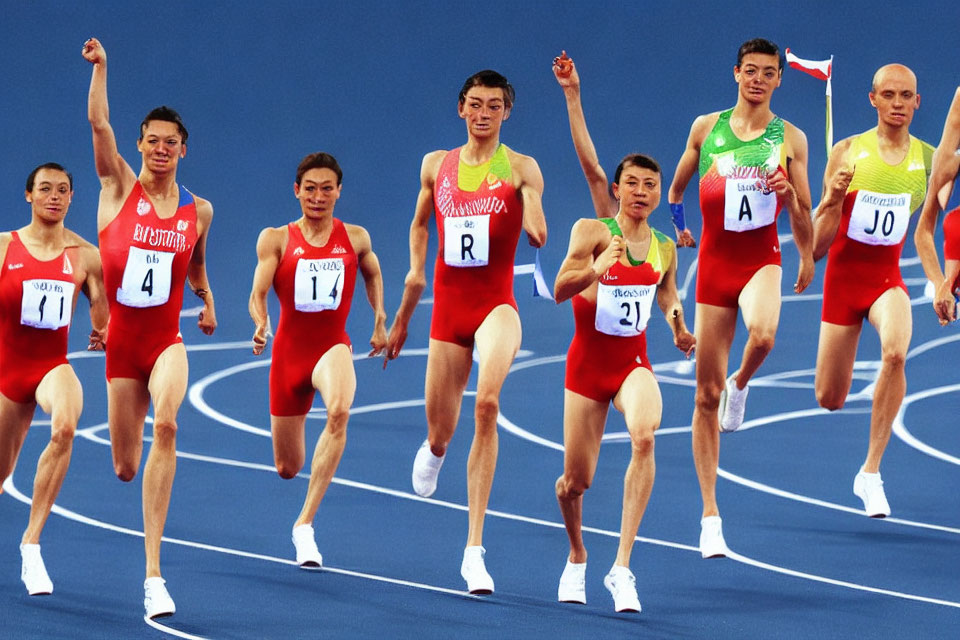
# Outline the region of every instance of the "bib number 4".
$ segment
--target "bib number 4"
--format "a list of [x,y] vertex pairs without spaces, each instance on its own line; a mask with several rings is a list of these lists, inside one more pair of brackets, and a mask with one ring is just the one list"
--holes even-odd
[[172,263],[175,253],[140,249],[136,247],[131,247],[123,274],[121,286],[117,293],[117,301],[126,306],[141,308],[158,306],[168,302],[171,286]]

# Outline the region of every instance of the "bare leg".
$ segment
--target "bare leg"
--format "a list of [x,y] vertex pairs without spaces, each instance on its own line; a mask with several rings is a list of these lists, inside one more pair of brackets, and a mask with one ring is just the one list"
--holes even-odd
[[624,413],[631,439],[631,459],[625,475],[620,540],[615,565],[629,567],[631,554],[636,535],[651,493],[655,477],[654,432],[659,427],[662,411],[662,400],[656,380],[652,373],[643,367],[633,371],[624,382],[614,402],[615,406]]
[[425,407],[428,426],[428,438],[434,456],[443,456],[456,429],[463,397],[472,364],[472,350],[452,343],[430,339],[425,384]]
[[35,412],[36,402],[17,403],[0,393],[0,493],[2,493],[2,484],[10,476],[14,469]]
[[739,303],[748,333],[748,340],[743,352],[742,361],[736,379],[737,387],[743,390],[773,348],[779,320],[781,301],[780,293],[782,270],[778,265],[767,265],[755,273],[740,294]]
[[821,323],[815,375],[815,391],[818,404],[822,407],[832,411],[842,408],[851,387],[854,367],[859,339],[861,332],[861,325],[840,325],[823,322]]

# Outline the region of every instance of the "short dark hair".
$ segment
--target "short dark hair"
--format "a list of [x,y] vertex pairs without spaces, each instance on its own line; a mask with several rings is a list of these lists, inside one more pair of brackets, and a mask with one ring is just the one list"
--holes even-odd
[[138,141],[142,141],[145,134],[146,128],[150,121],[164,121],[171,122],[177,125],[179,134],[181,135],[181,143],[186,144],[188,133],[178,112],[166,105],[162,105],[151,110],[146,116],[141,123]]
[[623,170],[626,166],[633,166],[653,171],[662,176],[661,168],[658,162],[648,155],[637,153],[633,153],[624,157],[616,168],[614,176],[614,183],[618,184]]
[[746,41],[742,44],[738,50],[736,67],[740,68],[744,56],[752,53],[756,53],[777,56],[778,60],[778,67],[781,71],[784,66],[784,58],[778,46],[774,43],[768,40],[761,38],[757,38]]
[[38,166],[31,171],[28,176],[26,182],[26,191],[31,192],[33,191],[36,176],[41,169],[49,169],[63,172],[68,178],[71,192],[73,189],[73,180],[72,176],[63,166],[58,163],[52,162],[48,162]]
[[515,90],[506,78],[501,74],[495,71],[487,69],[478,72],[470,76],[464,83],[458,96],[458,103],[462,105],[465,101],[467,92],[474,86],[479,86],[502,89],[503,93],[505,106],[509,108],[513,106],[515,99]]
[[327,168],[333,171],[337,177],[337,185],[340,185],[342,180],[342,171],[336,159],[330,154],[323,152],[317,152],[308,155],[302,159],[297,168],[295,183],[300,186],[303,175],[308,171],[315,168]]

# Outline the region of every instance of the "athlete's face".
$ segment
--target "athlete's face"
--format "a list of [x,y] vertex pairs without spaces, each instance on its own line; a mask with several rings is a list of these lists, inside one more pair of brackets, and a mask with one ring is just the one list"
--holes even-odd
[[180,158],[184,157],[186,153],[186,148],[176,123],[158,120],[152,120],[147,123],[142,140],[138,140],[137,147],[142,154],[144,166],[154,174],[164,174],[175,171]]
[[735,79],[739,86],[740,96],[747,101],[757,104],[769,101],[773,91],[780,86],[782,73],[779,67],[779,57],[772,54],[750,53],[743,56],[740,66],[734,68]]
[[66,215],[73,195],[68,176],[64,172],[53,169],[45,168],[39,170],[35,177],[33,190],[25,193],[26,201],[32,204],[32,214],[41,220],[53,223],[62,221]]
[[300,202],[302,212],[305,217],[311,219],[318,219],[332,215],[336,202],[340,197],[342,185],[337,185],[337,175],[331,168],[314,168],[304,172],[299,185],[294,184],[294,194]]
[[641,220],[646,220],[659,204],[661,196],[661,177],[659,173],[650,169],[631,165],[627,165],[622,170],[619,183],[613,183],[612,188],[614,195],[619,201],[620,212],[633,218]]
[[869,95],[871,104],[877,109],[879,122],[893,127],[908,127],[912,120],[915,110],[919,107],[920,97],[917,91],[916,77],[910,69],[901,65],[889,65],[879,70],[874,79],[874,90]]
[[466,121],[468,134],[478,138],[486,138],[499,135],[501,124],[509,117],[510,108],[506,106],[503,89],[480,86],[474,86],[469,89],[462,104],[457,105],[459,116]]

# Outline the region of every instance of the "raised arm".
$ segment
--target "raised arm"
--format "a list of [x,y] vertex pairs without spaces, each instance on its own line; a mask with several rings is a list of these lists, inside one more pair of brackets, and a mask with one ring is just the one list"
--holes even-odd
[[590,191],[591,197],[597,217],[613,217],[617,211],[616,203],[609,195],[607,177],[600,164],[596,150],[588,131],[582,106],[579,75],[573,61],[563,52],[562,56],[555,58],[552,70],[557,81],[563,90],[566,102],[569,122],[573,143]]
[[253,355],[259,355],[263,353],[268,339],[269,321],[268,316],[267,297],[282,255],[282,245],[286,232],[285,228],[273,228],[269,227],[262,230],[258,238],[256,248],[258,263],[255,270],[248,306],[250,315],[255,325],[255,332],[253,336]]
[[696,339],[685,324],[682,304],[680,300],[676,282],[677,262],[676,252],[672,251],[671,263],[663,277],[657,291],[657,298],[658,304],[672,332],[675,346],[689,358],[696,346]]
[[359,269],[363,277],[368,300],[375,317],[375,326],[370,342],[372,349],[368,357],[379,355],[386,349],[387,335],[385,326],[386,318],[383,301],[383,281],[379,261],[372,249],[372,243],[368,232],[362,227],[355,225],[346,225],[352,245],[357,255]]
[[217,325],[214,304],[214,298],[208,281],[205,260],[207,240],[213,216],[213,209],[210,202],[201,198],[195,198],[197,211],[198,239],[189,263],[187,271],[187,279],[192,290],[204,303],[204,307],[198,318],[198,326],[205,335],[212,335]]
[[625,246],[622,236],[612,236],[606,226],[598,220],[581,218],[574,225],[571,232],[567,253],[555,279],[554,296],[558,304],[576,295],[597,281],[622,255]]
[[816,211],[814,222],[813,259],[817,261],[827,254],[836,234],[841,216],[843,202],[856,168],[850,165],[847,157],[852,138],[847,138],[836,144],[832,150],[825,169],[821,199]]
[[114,200],[120,200],[136,179],[136,175],[119,153],[114,132],[109,121],[109,110],[107,96],[107,58],[104,48],[96,38],[91,38],[84,43],[82,56],[93,65],[91,80],[88,96],[88,118],[92,129],[95,166],[103,191],[102,195]]
[[547,238],[547,228],[542,203],[542,196],[544,188],[544,180],[537,162],[531,157],[518,155],[518,161],[512,164],[519,170],[521,178],[519,187],[523,204],[523,215],[522,224],[530,245],[539,248],[546,244]]
[[107,328],[109,317],[108,302],[103,279],[101,258],[98,249],[90,243],[86,243],[80,247],[85,269],[85,277],[82,290],[89,300],[91,324],[92,330],[89,339],[88,351],[100,351],[104,350],[107,337]]
[[793,237],[799,254],[800,261],[797,279],[793,288],[795,293],[800,293],[805,290],[814,277],[813,242],[813,230],[810,216],[811,206],[811,197],[807,172],[808,158],[808,148],[805,134],[798,128],[789,123],[785,123],[785,144],[787,148],[788,164],[788,178],[778,172],[768,180],[768,186],[775,191],[788,210]]
[[429,219],[434,207],[433,196],[435,178],[446,152],[436,151],[425,156],[421,164],[420,177],[421,184],[409,233],[410,268],[405,278],[403,296],[389,332],[387,341],[384,366],[386,362],[398,357],[407,337],[408,324],[426,286],[425,270],[429,231]]
[[701,115],[694,120],[689,133],[687,143],[675,170],[673,179],[668,191],[668,201],[672,216],[674,226],[677,233],[677,247],[696,247],[696,242],[686,225],[683,206],[683,198],[685,190],[694,174],[698,169],[701,146],[718,118],[717,114]]

